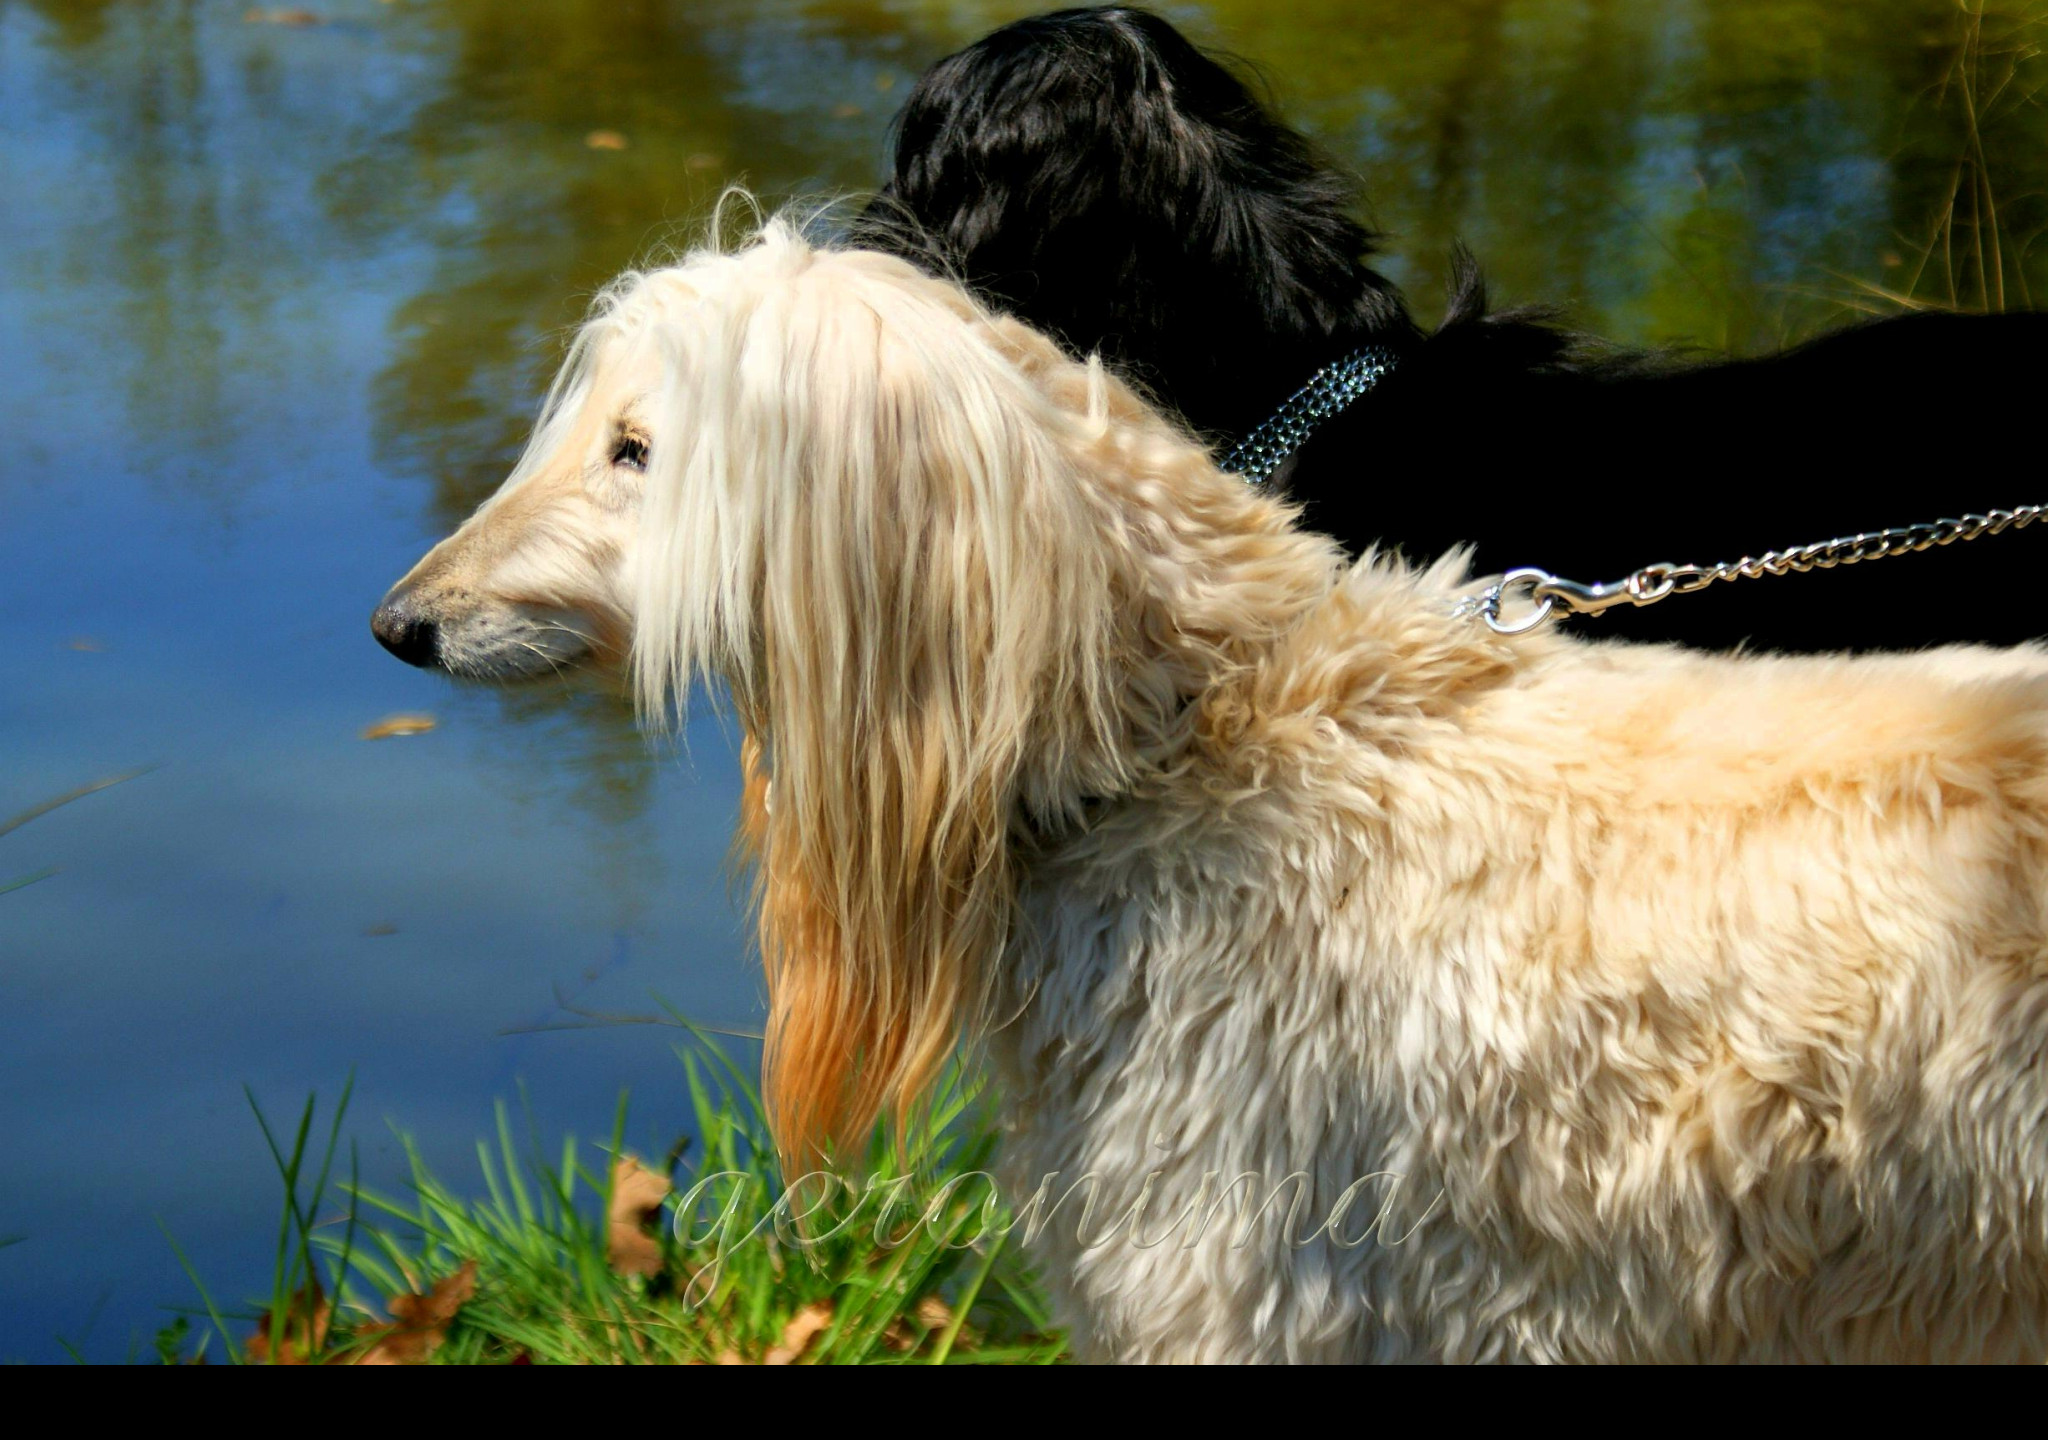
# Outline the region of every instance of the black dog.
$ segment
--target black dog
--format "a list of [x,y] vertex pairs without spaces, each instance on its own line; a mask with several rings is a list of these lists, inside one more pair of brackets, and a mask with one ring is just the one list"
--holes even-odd
[[[1849,328],[1783,354],[1702,365],[1614,352],[1523,312],[1490,315],[1478,269],[1464,260],[1446,322],[1424,334],[1394,287],[1366,265],[1376,238],[1355,220],[1355,189],[1227,69],[1154,14],[1110,7],[1059,12],[1009,25],[934,66],[916,85],[898,122],[894,173],[854,229],[857,240],[945,266],[996,305],[1121,369],[1226,450],[1325,365],[1370,344],[1394,357],[1385,380],[1317,430],[1279,476],[1315,524],[1357,549],[1380,542],[1421,558],[1470,542],[1482,572],[1533,564],[1580,581],[1610,581],[1650,561],[1705,562],[1971,510],[2048,500],[2038,461],[2016,460],[2042,389],[2048,316],[1917,314]],[[2048,633],[2048,521],[2032,530],[1826,573],[1719,584],[1698,594],[1577,622],[1584,633],[1801,650],[2016,641]]]

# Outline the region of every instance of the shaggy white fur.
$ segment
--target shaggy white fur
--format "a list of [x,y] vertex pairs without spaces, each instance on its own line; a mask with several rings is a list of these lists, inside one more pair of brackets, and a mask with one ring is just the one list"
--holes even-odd
[[[1035,1206],[1035,1244],[1081,1355],[1132,1360],[2040,1360],[2048,1351],[2047,653],[1965,650],[1854,659],[1725,658],[1540,635],[1504,639],[1452,609],[1467,587],[1454,567],[1343,560],[1101,372],[893,259],[815,248],[773,223],[748,248],[629,278],[606,299],[515,486],[443,546],[413,598],[448,632],[506,600],[491,577],[510,566],[521,604],[629,638],[644,704],[665,715],[699,672],[724,679],[775,777],[773,815],[753,803],[773,1014],[768,1083],[783,1141],[802,1154],[909,1103],[956,1039],[986,1035],[1011,1107],[1011,1198],[1093,1193],[1094,1215]],[[608,515],[601,545],[577,540],[583,511]]]

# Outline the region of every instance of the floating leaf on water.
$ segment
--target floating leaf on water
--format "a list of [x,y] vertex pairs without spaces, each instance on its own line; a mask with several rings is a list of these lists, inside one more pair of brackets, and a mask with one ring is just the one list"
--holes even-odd
[[662,1269],[660,1243],[649,1232],[649,1227],[660,1218],[663,1202],[672,1189],[667,1177],[647,1169],[636,1157],[627,1153],[614,1162],[611,1173],[612,1193],[608,1214],[608,1256],[611,1267],[622,1275],[654,1275]]
[[626,136],[616,130],[600,130],[591,131],[585,138],[586,147],[594,150],[621,151],[628,148],[629,142]]
[[723,162],[719,155],[707,152],[698,152],[688,156],[684,162],[685,168],[691,171],[705,171],[719,168]]
[[885,71],[878,74],[875,80],[875,87],[878,92],[887,92],[894,88],[898,77],[892,72]]
[[391,715],[365,728],[361,733],[361,739],[371,740],[423,734],[434,730],[438,723],[433,716],[421,713],[403,713]]
[[362,933],[365,937],[374,938],[388,937],[399,933],[398,926],[388,923],[381,923],[368,926]]
[[375,1338],[375,1343],[349,1362],[364,1365],[407,1365],[424,1363],[447,1338],[447,1330],[463,1305],[475,1296],[477,1262],[469,1259],[455,1273],[435,1283],[426,1293],[392,1296],[387,1307],[393,1318],[392,1322],[365,1327],[357,1333],[359,1339]]
[[847,102],[835,106],[832,113],[836,119],[851,119],[864,114],[864,107],[858,104]]
[[311,10],[300,8],[254,8],[245,12],[243,19],[245,23],[303,27],[319,26],[325,23],[322,17]]
[[67,643],[67,648],[72,651],[83,653],[101,653],[104,649],[103,644],[96,638],[85,636],[71,638]]

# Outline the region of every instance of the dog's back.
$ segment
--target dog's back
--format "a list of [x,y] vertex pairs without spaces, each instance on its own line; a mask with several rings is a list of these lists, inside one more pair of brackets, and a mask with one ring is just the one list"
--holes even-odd
[[1453,664],[1461,638],[1391,647],[1376,640],[1418,582],[1381,569],[1362,572],[1251,681],[1253,720],[1178,788],[1112,814],[1034,868],[1007,976],[1022,1013],[994,1042],[1023,1120],[1006,1163],[1031,1220],[1092,1175],[1042,1233],[1087,1351],[1147,1359],[2038,1360],[2048,1354],[2047,956],[2041,902],[2048,889],[2048,654],[1954,650],[1868,661],[1717,659],[1675,650],[1536,640]]

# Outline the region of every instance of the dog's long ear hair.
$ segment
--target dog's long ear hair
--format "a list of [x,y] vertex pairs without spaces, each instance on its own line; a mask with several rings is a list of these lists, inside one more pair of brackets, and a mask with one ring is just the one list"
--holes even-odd
[[669,714],[698,675],[724,677],[773,777],[768,808],[754,813],[771,1015],[764,1081],[769,1115],[785,1154],[807,1158],[863,1132],[881,1109],[910,1107],[985,1003],[990,962],[1008,930],[1014,897],[1007,840],[1020,813],[1042,823],[1119,783],[1111,636],[1116,611],[1109,545],[1075,468],[1079,419],[1054,406],[994,341],[990,324],[962,295],[885,256],[815,252],[786,227],[771,223],[748,253],[687,263],[682,273],[703,300],[669,338],[668,389],[656,401],[657,444],[644,509],[634,662],[644,708]]

